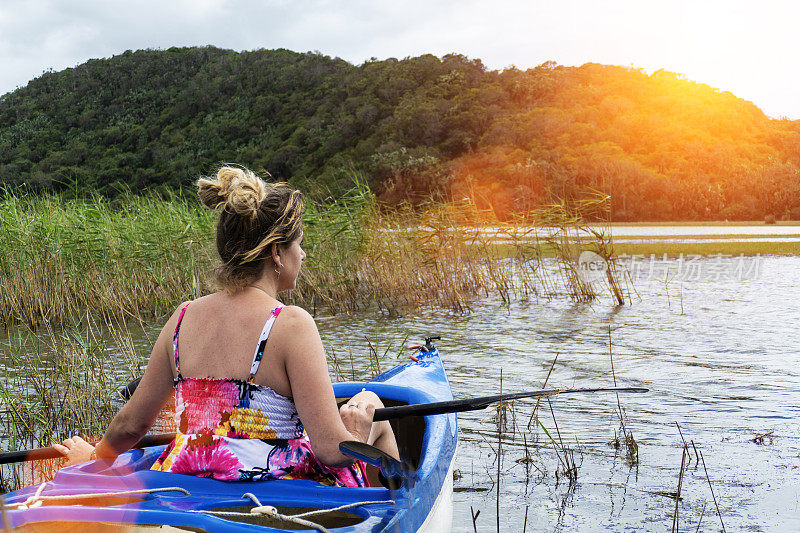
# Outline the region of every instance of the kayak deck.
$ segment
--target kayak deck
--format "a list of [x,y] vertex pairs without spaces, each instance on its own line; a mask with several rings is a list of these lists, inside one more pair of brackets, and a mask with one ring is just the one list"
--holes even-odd
[[[115,530],[115,524],[123,531],[147,530],[149,526],[168,525],[182,530],[205,531],[263,531],[264,526],[278,530],[309,529],[270,516],[248,514],[256,504],[245,494],[250,493],[263,506],[274,506],[280,515],[295,515],[304,511],[353,506],[321,518],[316,516],[307,518],[337,531],[414,531],[431,522],[430,514],[435,505],[452,499],[452,465],[457,441],[455,413],[423,417],[409,417],[391,421],[402,456],[411,470],[400,489],[332,487],[305,480],[280,480],[249,482],[230,482],[148,470],[165,446],[128,451],[110,465],[100,460],[64,468],[43,488],[42,497],[104,493],[96,498],[81,498],[76,502],[45,500],[41,506],[16,511],[13,507],[33,495],[38,487],[31,487],[7,494],[10,523],[24,531],[71,531]],[[336,397],[350,397],[365,388],[376,393],[387,406],[452,400],[452,393],[437,351],[419,352],[417,360],[395,367],[367,382],[348,382],[333,384]],[[244,512],[249,516],[218,516],[209,512]],[[453,505],[449,504],[445,518],[451,516]],[[135,493],[109,495],[131,491]]]

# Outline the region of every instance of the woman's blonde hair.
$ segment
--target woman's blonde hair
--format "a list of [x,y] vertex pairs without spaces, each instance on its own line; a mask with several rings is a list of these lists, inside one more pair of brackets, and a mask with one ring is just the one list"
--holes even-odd
[[216,244],[222,263],[216,270],[217,285],[229,292],[235,292],[252,283],[261,276],[266,259],[271,257],[272,245],[285,245],[299,237],[302,231],[302,216],[305,208],[302,194],[286,183],[267,183],[247,168],[235,166],[222,166],[213,177],[202,177],[196,182],[199,196],[203,204],[212,209],[221,211],[217,226]]

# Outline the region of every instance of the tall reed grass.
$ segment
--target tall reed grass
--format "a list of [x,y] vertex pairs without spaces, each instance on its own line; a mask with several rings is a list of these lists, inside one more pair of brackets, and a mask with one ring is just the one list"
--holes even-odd
[[[378,209],[369,191],[358,189],[335,204],[316,207],[307,218],[310,228],[307,249],[310,260],[292,297],[296,303],[315,310],[320,304],[332,312],[350,312],[372,306],[389,315],[422,306],[438,306],[461,312],[469,311],[475,299],[495,295],[507,302],[522,298],[550,298],[563,297],[588,302],[606,291],[617,304],[624,304],[626,291],[621,283],[610,238],[588,225],[582,217],[581,210],[596,210],[608,200],[603,198],[568,209],[562,204],[545,207],[524,219],[510,223],[498,220],[490,210],[481,210],[471,203],[432,204],[422,212],[408,208]],[[597,280],[587,279],[578,272],[578,258],[582,250],[592,250],[605,261],[604,277]]]
[[[307,262],[297,288],[287,299],[313,311],[348,312],[373,307],[390,314],[431,304],[461,312],[468,311],[472,300],[494,294],[507,301],[517,298],[564,297],[586,301],[607,290],[618,304],[625,300],[614,265],[613,249],[603,234],[587,229],[578,210],[566,210],[563,205],[549,206],[520,223],[504,223],[470,203],[434,204],[423,210],[379,208],[369,189],[357,185],[350,193],[332,202],[309,203],[305,219]],[[54,196],[21,197],[8,194],[0,200],[0,318],[6,323],[23,322],[31,325],[72,321],[88,312],[105,320],[137,319],[168,314],[183,300],[193,299],[213,290],[211,270],[217,260],[214,244],[214,214],[192,200],[179,197],[127,196],[111,201],[98,196],[75,200]],[[581,278],[575,270],[580,249],[593,249],[608,262],[606,288]]]
[[[128,195],[111,201],[95,195],[77,200],[58,196],[17,196],[7,192],[0,200],[0,318],[8,326],[9,344],[0,363],[4,366],[0,387],[4,448],[15,450],[42,446],[74,434],[100,436],[122,403],[115,391],[140,373],[144,359],[136,354],[126,325],[169,314],[181,301],[193,299],[214,290],[211,274],[217,260],[214,243],[215,215],[190,198]],[[305,222],[307,260],[296,289],[286,299],[314,311],[336,313],[372,309],[391,315],[428,305],[467,313],[475,300],[494,295],[507,302],[522,298],[569,298],[586,302],[607,289],[617,304],[625,300],[614,266],[613,246],[602,234],[586,228],[580,213],[561,204],[549,206],[516,223],[503,222],[470,203],[432,204],[425,209],[379,207],[369,189],[357,184],[346,196],[324,202],[309,202]],[[50,476],[58,463],[35,463],[2,470],[6,488]],[[609,263],[605,285],[579,277],[577,255],[586,248],[595,251]],[[342,377],[355,372],[352,361],[341,364],[334,354],[334,373]],[[375,370],[381,371],[377,349],[372,348]]]
[[[47,446],[72,435],[101,436],[123,403],[118,391],[134,377],[142,374],[144,360],[136,355],[128,330],[102,326],[90,319],[88,324],[55,330],[48,327],[32,331],[22,328],[9,335],[4,347],[0,383],[0,405],[2,409],[2,430],[3,449],[18,450]],[[4,466],[0,473],[0,484],[7,490],[46,479],[61,465],[61,461],[38,461]]]
[[181,197],[130,196],[111,201],[98,196],[70,201],[59,196],[16,196],[8,193],[0,202],[0,317],[5,323],[22,322],[29,324],[68,322],[87,311],[106,318],[140,317],[170,313],[177,302],[199,296],[211,289],[207,274],[213,258],[213,215]]

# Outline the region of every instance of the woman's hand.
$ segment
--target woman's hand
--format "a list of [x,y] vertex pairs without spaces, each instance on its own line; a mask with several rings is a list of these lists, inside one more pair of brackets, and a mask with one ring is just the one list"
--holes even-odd
[[73,465],[94,459],[93,454],[96,448],[77,435],[73,437],[65,439],[61,444],[54,444],[53,447],[59,452],[67,458],[67,465]]
[[348,431],[361,442],[367,443],[372,429],[372,422],[374,415],[375,409],[384,405],[375,393],[363,389],[349,400],[349,401],[340,408],[340,415],[345,426]]
[[372,402],[366,401],[362,398],[360,402],[358,396],[354,396],[345,404],[340,407],[340,416],[345,427],[358,441],[367,443],[372,427],[372,423],[375,407]]

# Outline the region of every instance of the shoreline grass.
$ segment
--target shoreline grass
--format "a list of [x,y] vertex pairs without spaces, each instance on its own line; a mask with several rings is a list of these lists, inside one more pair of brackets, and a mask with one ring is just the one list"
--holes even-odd
[[[655,242],[633,243],[619,242],[615,241],[613,246],[616,258],[635,255],[651,255],[673,257],[692,255],[706,256],[731,255],[739,256],[774,255],[800,255],[800,242],[752,242],[742,241],[720,242]],[[516,247],[512,245],[500,243],[491,245],[492,252],[499,258],[509,258],[514,257]],[[551,245],[543,244],[538,248],[542,258],[554,258],[559,255],[559,251]],[[579,250],[594,250],[589,243],[583,246],[578,245]]]
[[800,226],[800,221],[793,220],[787,221],[777,221],[773,224],[766,224],[763,220],[739,221],[733,221],[724,220],[720,221],[647,221],[625,222],[613,222],[603,224],[610,227],[638,227],[661,226],[674,226],[678,227],[699,226],[710,226],[708,227],[718,226],[722,227],[731,226]]
[[691,242],[677,243],[673,242],[631,243],[622,243],[614,242],[615,250],[618,256],[625,255],[652,255],[674,257],[690,255],[711,256],[726,255],[745,256],[768,255],[800,255],[800,242],[758,242],[735,241],[731,242]]
[[[513,298],[566,297],[587,302],[609,288],[617,303],[624,302],[616,284],[610,280],[606,287],[587,285],[576,276],[576,248],[572,240],[590,237],[602,245],[604,237],[584,227],[579,216],[559,204],[537,214],[539,226],[505,224],[471,204],[436,204],[423,213],[409,209],[378,209],[374,196],[366,187],[356,186],[348,195],[325,204],[308,202],[305,219],[307,260],[296,289],[285,299],[316,313],[320,308],[334,314],[375,307],[388,316],[429,304],[465,313],[475,299],[497,292],[505,302]],[[215,215],[196,202],[179,197],[129,196],[110,201],[98,196],[74,200],[56,196],[18,197],[8,194],[0,200],[0,249],[0,318],[6,325],[21,322],[31,325],[69,323],[89,313],[105,321],[141,320],[170,314],[179,303],[214,291],[212,271],[217,261],[214,242]],[[552,246],[562,268],[556,273],[542,267],[543,247]],[[540,225],[559,229],[545,244],[525,242]],[[492,240],[499,237],[507,243],[505,261],[500,261]],[[607,261],[614,261],[605,244],[597,249]],[[483,234],[483,226],[494,226],[492,235]]]
[[800,238],[800,230],[795,234],[703,234],[647,235],[631,235],[619,236],[615,242],[620,243],[630,240],[660,241],[671,240],[685,240],[689,242],[700,240],[718,240],[723,239],[732,241],[736,240],[747,241],[755,239],[774,239],[774,242],[779,242],[793,238]]

